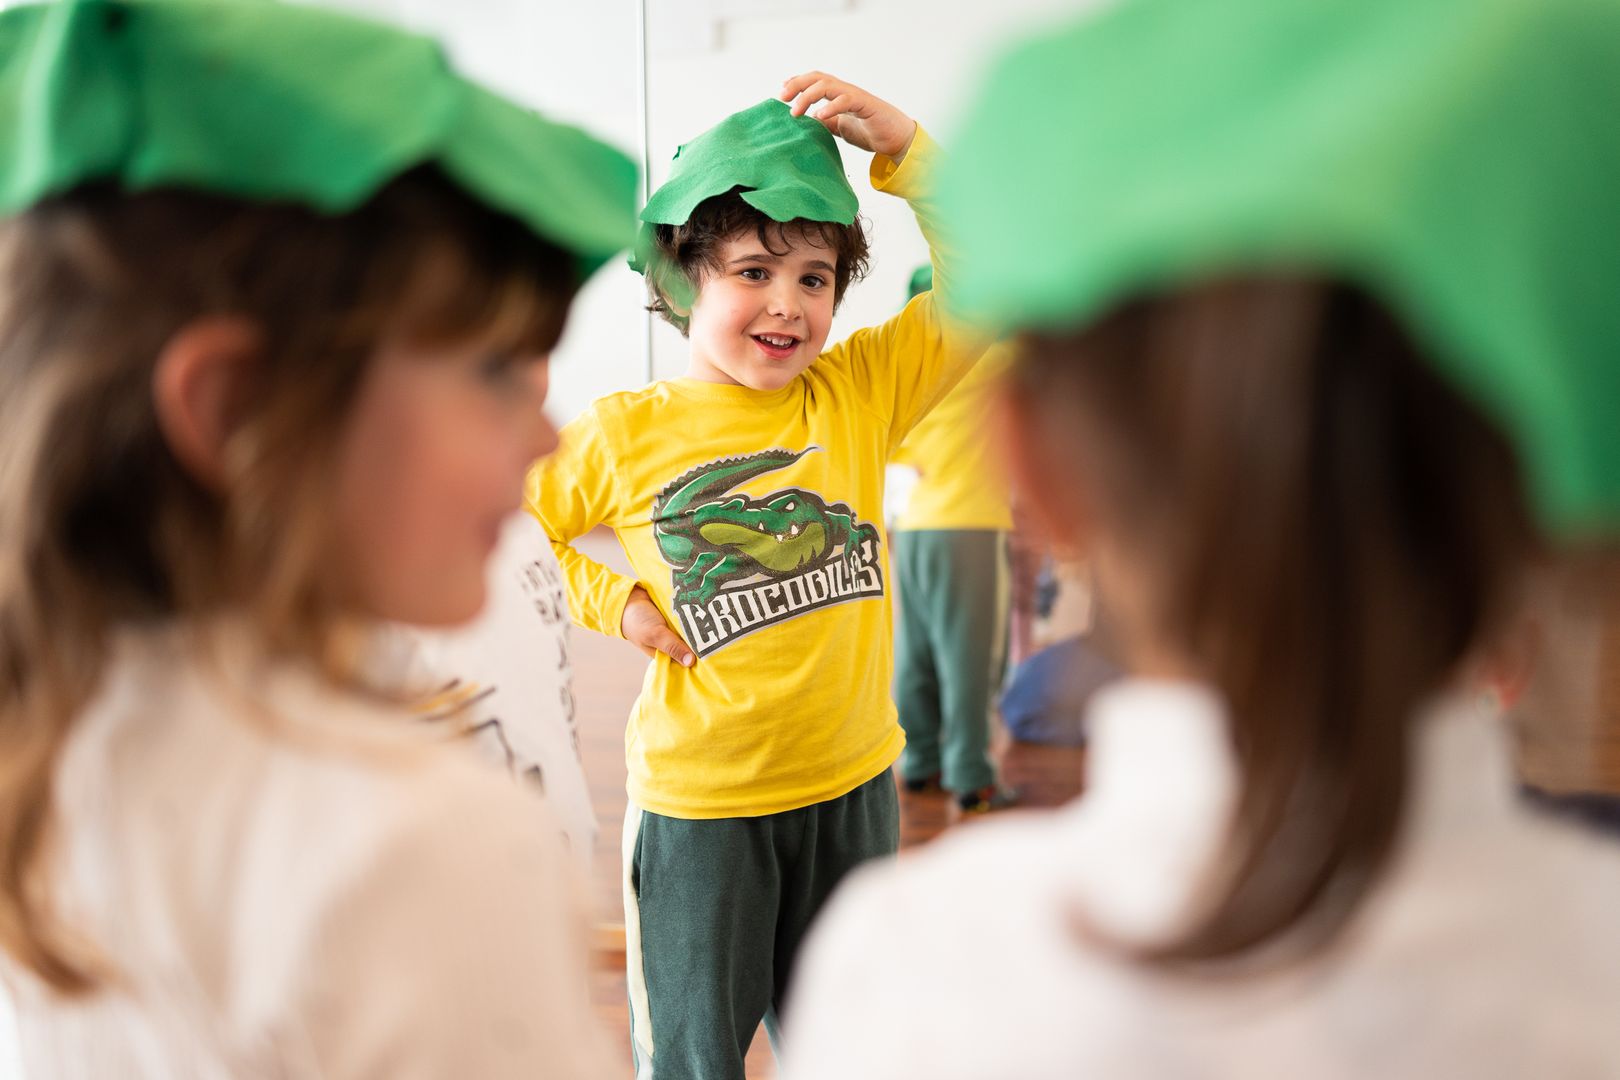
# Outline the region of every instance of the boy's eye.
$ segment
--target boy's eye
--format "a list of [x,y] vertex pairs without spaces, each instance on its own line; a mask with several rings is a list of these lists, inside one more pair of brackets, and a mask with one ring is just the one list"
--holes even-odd
[[826,283],[826,279],[819,275],[812,274],[804,276],[801,280],[804,285],[810,288],[815,289],[823,287]]
[[755,267],[744,268],[740,273],[745,280],[754,281],[760,281],[765,280],[766,273],[763,268]]

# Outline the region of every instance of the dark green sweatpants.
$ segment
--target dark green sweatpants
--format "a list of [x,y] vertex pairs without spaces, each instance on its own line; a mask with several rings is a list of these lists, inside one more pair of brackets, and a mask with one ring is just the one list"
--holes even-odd
[[995,530],[898,530],[891,533],[892,554],[898,586],[894,696],[907,741],[900,769],[906,780],[923,780],[940,773],[945,789],[960,794],[979,790],[997,781],[989,750],[992,697],[1001,678],[1007,627],[1007,572],[1006,533]]
[[624,836],[627,976],[637,1080],[744,1080],[744,1058],[762,1019],[775,1042],[776,1020],[800,944],[813,919],[841,879],[860,863],[897,852],[899,828],[898,804],[892,773],[886,771],[838,799],[762,817],[695,820],[666,817],[630,807]]

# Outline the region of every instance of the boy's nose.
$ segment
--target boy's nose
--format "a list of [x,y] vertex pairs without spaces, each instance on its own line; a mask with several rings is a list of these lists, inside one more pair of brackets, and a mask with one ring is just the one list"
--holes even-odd
[[778,289],[772,291],[768,305],[768,311],[771,315],[791,320],[797,320],[802,313],[802,308],[799,302],[796,290],[790,289]]

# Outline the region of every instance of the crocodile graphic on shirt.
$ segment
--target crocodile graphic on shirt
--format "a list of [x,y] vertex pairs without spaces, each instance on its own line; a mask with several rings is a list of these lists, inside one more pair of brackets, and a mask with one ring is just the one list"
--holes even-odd
[[877,555],[881,537],[875,525],[861,522],[849,506],[825,501],[819,494],[797,487],[784,488],[759,499],[734,492],[737,487],[794,464],[818,446],[796,451],[777,449],[714,461],[688,471],[662,488],[654,500],[652,519],[659,554],[672,567],[673,605],[687,632],[687,640],[701,656],[745,633],[830,604],[883,593]]

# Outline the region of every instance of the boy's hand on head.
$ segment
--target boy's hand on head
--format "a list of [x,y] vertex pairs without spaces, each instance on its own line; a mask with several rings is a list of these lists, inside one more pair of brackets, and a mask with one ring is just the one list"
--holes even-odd
[[795,116],[810,114],[836,136],[857,147],[901,161],[909,149],[917,128],[917,122],[891,104],[860,88],[822,72],[810,72],[785,80],[780,99],[790,103]]
[[628,598],[621,619],[621,633],[624,638],[639,647],[651,657],[662,652],[684,667],[691,667],[697,658],[690,648],[670,626],[644,587],[637,585]]

